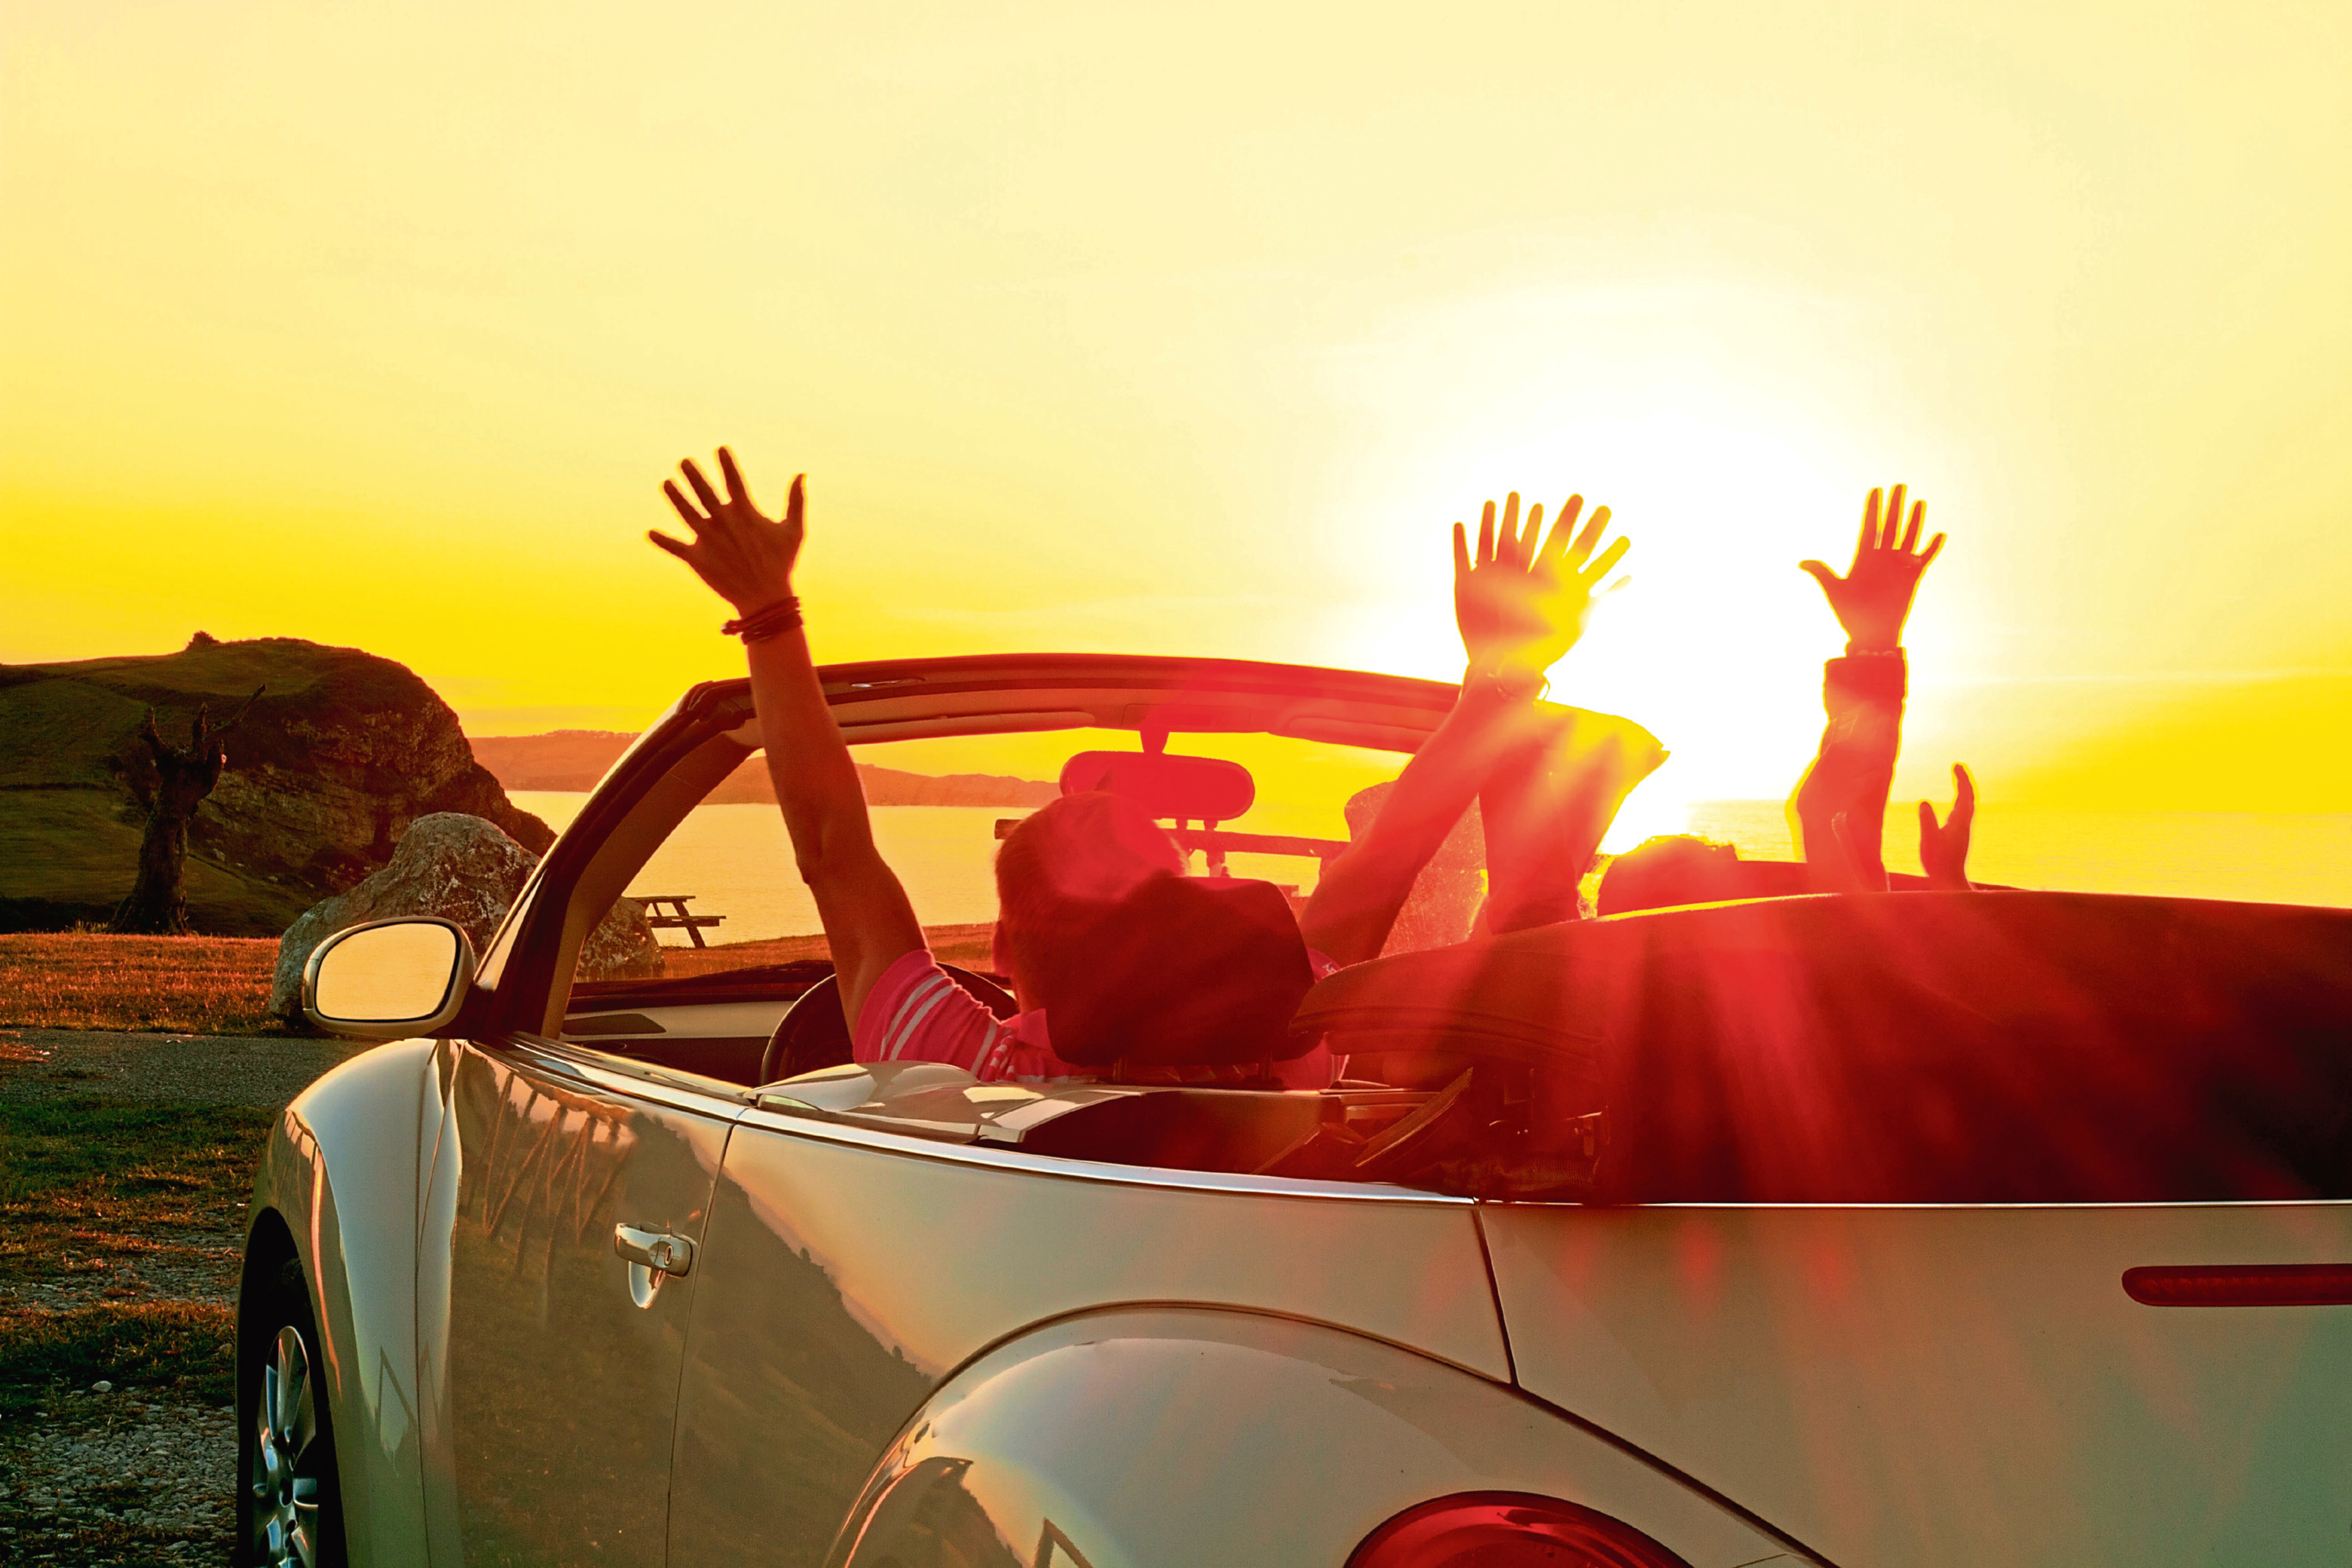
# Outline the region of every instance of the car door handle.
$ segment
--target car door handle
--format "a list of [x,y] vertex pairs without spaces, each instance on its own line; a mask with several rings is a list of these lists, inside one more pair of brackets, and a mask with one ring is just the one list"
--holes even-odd
[[621,1258],[663,1274],[684,1276],[690,1271],[695,1248],[690,1239],[665,1231],[646,1229],[617,1223],[614,1231],[614,1248]]

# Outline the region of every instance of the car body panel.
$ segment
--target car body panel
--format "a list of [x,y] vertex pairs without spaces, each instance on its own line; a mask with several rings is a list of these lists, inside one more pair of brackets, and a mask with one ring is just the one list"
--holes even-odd
[[415,1389],[415,1249],[420,1122],[431,1079],[432,1041],[412,1040],[381,1045],[355,1056],[313,1082],[286,1108],[271,1135],[248,1212],[254,1226],[273,1213],[289,1230],[310,1289],[344,1493],[344,1531],[352,1568],[413,1563],[423,1535],[420,1440]]
[[1463,1200],[1284,1195],[1284,1184],[1153,1173],[1159,1183],[1120,1180],[1117,1168],[979,1152],[753,1110],[738,1125],[716,1193],[679,1414],[672,1562],[680,1564],[736,1563],[755,1544],[780,1562],[815,1563],[883,1447],[941,1376],[1003,1338],[1073,1312],[1133,1302],[1192,1302],[1337,1324],[1507,1383],[1509,1373],[1471,1205]]
[[1482,1211],[1521,1385],[1679,1468],[1848,1568],[1979,1568],[1983,1564],[2316,1564],[2343,1563],[2352,1512],[2352,1308],[2147,1308],[2125,1295],[2122,1270],[2147,1264],[2342,1262],[2352,1258],[2352,1203],[2013,1207],[1578,1207],[1499,1205]]
[[466,1046],[454,1055],[449,1113],[436,1154],[435,1196],[446,1181],[453,1202],[428,1206],[436,1226],[420,1239],[425,1276],[437,1294],[425,1310],[439,1339],[431,1348],[431,1405],[442,1421],[432,1493],[436,1543],[460,1543],[467,1565],[585,1561],[652,1568],[663,1561],[670,1445],[678,1372],[698,1274],[663,1275],[615,1254],[615,1224],[698,1240],[732,1106],[714,1100],[704,1113],[576,1071],[562,1055],[518,1043]]
[[1201,1564],[1339,1567],[1353,1546],[1388,1517],[1432,1498],[1472,1490],[1517,1490],[1559,1497],[1631,1520],[1696,1568],[1801,1561],[1788,1545],[1640,1458],[1503,1387],[1396,1347],[1316,1324],[1229,1311],[1147,1308],[1093,1313],[1051,1324],[993,1349],[945,1383],[890,1447],[826,1562],[835,1568],[972,1564],[974,1568],[1194,1568]]

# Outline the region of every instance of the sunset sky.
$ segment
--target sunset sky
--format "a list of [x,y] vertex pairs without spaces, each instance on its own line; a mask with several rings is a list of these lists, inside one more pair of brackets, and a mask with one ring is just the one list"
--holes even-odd
[[1840,636],[1798,558],[1844,561],[1867,488],[1905,479],[1951,538],[1912,622],[1916,697],[1900,790],[1920,793],[1965,759],[1996,801],[2134,807],[2352,811],[2352,9],[2343,5],[1302,6],[115,4],[10,0],[0,26],[0,662],[176,650],[194,630],[351,644],[410,664],[480,733],[639,726],[695,679],[740,672],[716,600],[642,541],[675,459],[732,442],[764,501],[809,471],[813,532],[801,585],[820,658],[1042,648],[1205,653],[1455,675],[1444,526],[1505,489],[1606,501],[1633,540],[1632,585],[1557,675],[1558,696],[1639,718],[1676,752],[1657,787],[1690,798],[1783,793],[1818,736],[1820,665]]

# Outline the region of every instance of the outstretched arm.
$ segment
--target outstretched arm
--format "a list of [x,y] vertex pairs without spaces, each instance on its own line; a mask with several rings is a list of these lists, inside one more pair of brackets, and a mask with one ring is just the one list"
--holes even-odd
[[1914,503],[1906,526],[1903,513],[1906,488],[1897,484],[1890,496],[1874,488],[1868,495],[1853,564],[1843,578],[1817,559],[1799,563],[1820,584],[1848,640],[1844,658],[1831,659],[1824,669],[1824,704],[1828,718],[1819,751],[1790,799],[1790,814],[1801,857],[1811,867],[1820,890],[1883,890],[1886,885],[1883,851],[1884,816],[1897,754],[1907,679],[1901,635],[1920,579],[1946,542],[1940,532],[1920,546],[1925,502]]
[[1484,778],[1517,741],[1530,717],[1536,684],[1475,669],[1467,674],[1454,710],[1409,763],[1366,833],[1325,867],[1299,920],[1307,943],[1342,965],[1377,957],[1418,877],[1475,797]]
[[[1600,717],[1541,703],[1481,784],[1479,795],[1489,868],[1485,927],[1496,934],[1576,919],[1579,881],[1627,791],[1664,759],[1651,737],[1629,724],[1591,732]],[[1580,533],[1570,534],[1582,510],[1582,497],[1571,496],[1561,507],[1549,550],[1557,552],[1553,580],[1530,584],[1529,596],[1544,605],[1545,640],[1535,641],[1531,617],[1522,616],[1515,640],[1508,614],[1481,616],[1477,597],[1457,591],[1457,616],[1466,647],[1487,648],[1506,661],[1555,663],[1578,640],[1601,581],[1631,546],[1622,538],[1593,557],[1611,513],[1598,507]],[[1488,569],[1491,558],[1482,525],[1480,560],[1474,568],[1463,559],[1457,537],[1457,584]],[[1510,605],[1512,580],[1497,573],[1488,584]],[[1528,575],[1544,578],[1540,559]]]
[[1343,964],[1377,956],[1416,879],[1499,763],[1538,741],[1542,731],[1534,701],[1543,673],[1579,637],[1594,588],[1629,548],[1622,539],[1593,557],[1609,513],[1601,508],[1580,534],[1576,528],[1581,498],[1565,504],[1549,539],[1542,537],[1542,506],[1532,509],[1521,529],[1518,495],[1508,497],[1497,534],[1496,506],[1486,505],[1475,559],[1462,524],[1454,525],[1455,615],[1470,660],[1454,710],[1408,765],[1366,835],[1325,869],[1300,922],[1309,943]]
[[843,1010],[853,1033],[866,995],[891,963],[926,942],[898,879],[876,851],[861,783],[816,675],[792,593],[792,575],[804,535],[804,476],[794,478],[782,519],[769,521],[754,506],[731,453],[722,447],[717,455],[727,493],[720,497],[691,459],[680,465],[693,499],[667,480],[663,492],[696,536],[690,544],[654,531],[651,542],[682,560],[752,625],[744,628],[752,690],[770,771],[801,875],[813,892],[839,980]]

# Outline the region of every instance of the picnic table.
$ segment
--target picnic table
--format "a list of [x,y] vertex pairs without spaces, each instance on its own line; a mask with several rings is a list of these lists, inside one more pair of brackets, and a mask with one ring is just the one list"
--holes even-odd
[[[693,947],[699,949],[706,946],[701,932],[703,928],[715,927],[724,922],[724,915],[698,915],[690,913],[687,907],[695,895],[631,895],[647,909],[647,924],[656,929],[685,929]],[[662,912],[664,905],[669,912]]]

